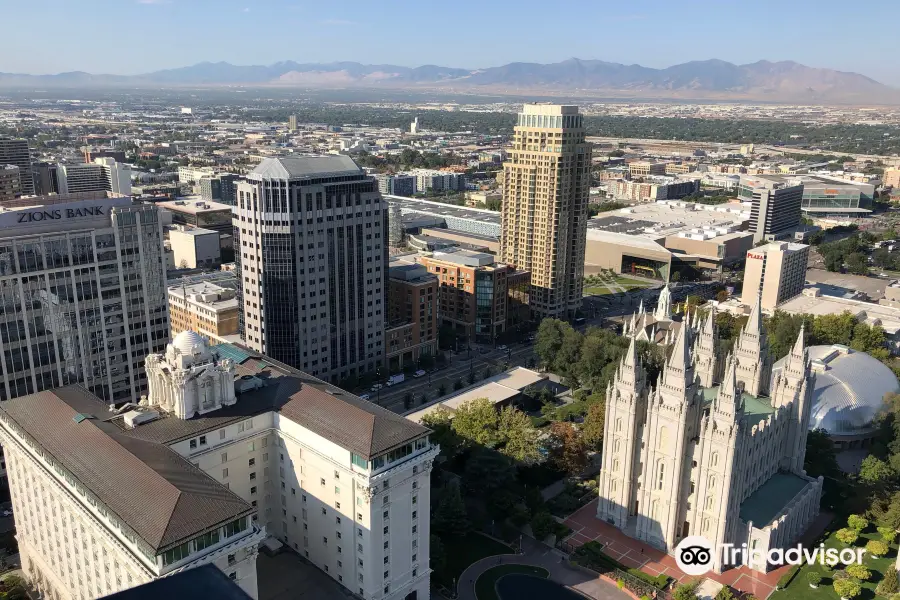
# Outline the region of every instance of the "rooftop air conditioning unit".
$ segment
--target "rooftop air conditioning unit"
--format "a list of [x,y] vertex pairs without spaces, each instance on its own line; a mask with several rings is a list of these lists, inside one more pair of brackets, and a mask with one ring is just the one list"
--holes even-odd
[[123,418],[126,425],[131,429],[132,429],[142,424],[157,420],[160,416],[159,412],[155,410],[141,411],[134,410],[126,413]]

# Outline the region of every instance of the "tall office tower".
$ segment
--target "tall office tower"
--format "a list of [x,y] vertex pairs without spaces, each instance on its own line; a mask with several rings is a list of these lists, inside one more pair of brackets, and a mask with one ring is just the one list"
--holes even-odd
[[27,141],[22,139],[15,139],[7,137],[0,137],[0,165],[11,164],[16,166],[20,169],[21,192],[23,196],[34,195],[34,185],[30,178],[24,175],[31,172],[31,160]]
[[763,175],[741,175],[738,195],[740,200],[751,204],[751,217],[749,229],[754,235],[754,244],[763,241],[773,241],[791,236],[800,224],[804,186],[801,180],[793,176]]
[[131,195],[131,167],[110,157],[101,157],[94,160],[94,164],[99,165],[101,170],[101,182],[103,186],[103,190],[111,192],[115,194]]
[[296,115],[290,115],[289,117],[288,124],[288,128],[290,132],[293,132],[297,130],[297,119]]
[[[20,183],[21,170],[16,165],[6,165],[0,164],[0,206],[11,200],[18,199],[21,195],[21,181]],[[26,171],[25,176],[31,176]]]
[[116,194],[131,195],[131,170],[129,166],[118,162],[111,158],[97,158],[93,163],[85,164],[58,164],[56,169],[57,183],[57,188],[60,194],[66,194],[109,191]]
[[543,104],[526,104],[519,115],[512,147],[504,164],[502,222],[500,261],[531,273],[530,305],[533,319],[571,316],[581,306],[591,163],[591,147],[585,140],[583,121],[577,107]]
[[40,196],[45,196],[59,193],[58,180],[58,168],[56,163],[42,162],[32,164],[28,177],[32,180],[34,189],[34,194]]
[[142,361],[148,353],[162,351],[168,338],[165,266],[161,226],[155,205],[132,205],[130,197],[103,193],[24,198],[7,203],[0,215],[0,307],[0,352],[5,358],[0,364],[0,401],[72,383],[80,383],[108,403],[136,400],[148,390]]
[[375,370],[383,361],[383,337],[387,272],[387,208],[373,180],[347,156],[265,158],[238,186],[238,204],[233,213],[235,259],[238,279],[243,284],[239,298],[241,309],[241,332],[248,347],[327,380],[337,381]]

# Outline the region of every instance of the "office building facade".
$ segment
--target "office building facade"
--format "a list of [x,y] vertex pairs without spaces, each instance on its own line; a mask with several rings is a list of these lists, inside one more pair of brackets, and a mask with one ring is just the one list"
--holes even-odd
[[107,191],[116,194],[131,195],[131,171],[130,166],[116,162],[113,158],[97,158],[94,163],[84,164],[58,164],[55,171],[57,180],[56,190],[61,194],[72,194]]
[[415,194],[417,190],[416,185],[417,179],[415,175],[399,174],[394,175],[388,174],[381,174],[376,176],[378,183],[379,191],[384,195],[411,196]]
[[201,197],[203,201],[212,202],[212,201],[232,206],[236,205],[236,183],[240,180],[240,176],[233,174],[222,174],[214,177],[204,177],[199,180]]
[[751,217],[749,229],[754,235],[754,244],[764,240],[773,241],[790,235],[799,227],[804,186],[796,178],[773,176],[767,177],[755,176],[742,176],[738,194],[740,201],[751,203]]
[[591,145],[586,143],[582,117],[575,106],[527,104],[519,115],[513,144],[504,168],[500,261],[531,273],[530,307],[534,318],[571,316],[581,307],[591,164]]
[[10,164],[18,167],[20,171],[20,177],[21,195],[26,196],[34,195],[34,185],[31,179],[25,175],[31,173],[31,159],[27,141],[22,139],[16,139],[0,136],[0,165],[5,165]]
[[237,290],[239,283],[233,272],[221,271],[212,273],[190,276],[177,280],[170,280],[167,292],[171,327],[169,336],[173,338],[183,331],[194,331],[211,340],[217,340],[223,337],[238,334],[239,309],[237,298]]
[[347,156],[266,159],[238,184],[238,204],[233,217],[235,260],[241,285],[241,325],[245,343],[252,349],[320,377],[336,381],[378,370],[384,359],[383,329],[386,317],[387,257],[387,204],[383,202],[374,179],[370,177]]
[[[8,201],[17,199],[22,195],[21,190],[21,170],[16,165],[6,165],[0,164],[0,205]],[[28,176],[27,171],[24,175]]]
[[773,310],[781,303],[801,294],[804,287],[809,255],[809,246],[801,244],[784,242],[776,242],[747,251],[742,300],[744,304],[753,305],[760,300],[763,310]]
[[889,168],[885,169],[883,177],[883,184],[886,186],[893,187],[895,188],[900,187],[900,168]]
[[3,355],[0,396],[3,400],[79,382],[105,401],[118,403],[137,399],[147,390],[142,358],[164,347],[169,334],[165,292],[166,277],[161,226],[155,206],[133,205],[128,197],[96,193],[20,199],[0,214],[0,305],[5,307],[0,319],[0,349]]
[[385,334],[385,361],[389,371],[395,372],[411,364],[417,364],[422,355],[434,357],[437,353],[438,323],[438,279],[423,265],[410,265],[390,266],[387,303],[388,316]]

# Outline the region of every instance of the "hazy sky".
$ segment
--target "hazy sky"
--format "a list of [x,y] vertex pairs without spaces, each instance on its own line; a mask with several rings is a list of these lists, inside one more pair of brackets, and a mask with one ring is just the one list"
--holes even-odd
[[269,64],[283,60],[303,62],[353,61],[414,66],[425,64],[470,68],[495,66],[514,61],[552,62],[574,57],[663,67],[686,61],[717,58],[741,64],[761,60],[793,60],[812,66],[859,72],[900,87],[900,38],[895,31],[896,0],[860,0],[852,4],[836,0],[644,0],[638,3],[606,0],[448,0],[316,0],[0,0],[0,13],[7,22],[0,37],[0,72],[45,73],[80,70],[96,73],[133,74],[209,61],[225,61],[237,64]]

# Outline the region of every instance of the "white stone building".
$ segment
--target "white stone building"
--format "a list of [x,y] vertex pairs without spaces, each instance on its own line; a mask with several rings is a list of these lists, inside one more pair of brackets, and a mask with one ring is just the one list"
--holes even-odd
[[[607,391],[606,426],[599,489],[598,517],[622,529],[625,533],[670,553],[688,535],[701,535],[714,544],[743,544],[762,553],[793,544],[818,514],[823,482],[806,476],[803,466],[814,378],[801,334],[777,376],[771,379],[771,360],[758,303],[719,375],[722,361],[716,351],[714,313],[699,328],[687,320],[679,331],[663,373],[655,384],[647,380],[633,341]],[[726,567],[722,555],[714,556],[714,569],[719,573]],[[753,562],[751,568],[765,572],[770,565]]]
[[[93,598],[212,560],[252,595],[256,594],[255,550],[267,531],[354,593],[367,600],[416,600],[429,598],[430,470],[440,447],[430,444],[426,428],[259,354],[228,344],[210,347],[199,334],[181,332],[162,354],[146,358],[150,393],[140,404],[114,413],[83,389],[75,386],[16,399],[0,406],[0,438],[4,443],[26,576],[53,598]],[[83,535],[72,529],[81,522],[106,544],[75,550]],[[99,586],[81,587],[72,583],[87,569],[96,569]],[[165,545],[142,544],[149,523],[164,534]],[[239,537],[229,536],[221,528],[237,519],[247,519]],[[219,536],[208,545],[210,526],[219,527]],[[61,501],[67,484],[77,491]],[[112,521],[100,523],[94,512]],[[50,495],[59,487],[60,501]]]

